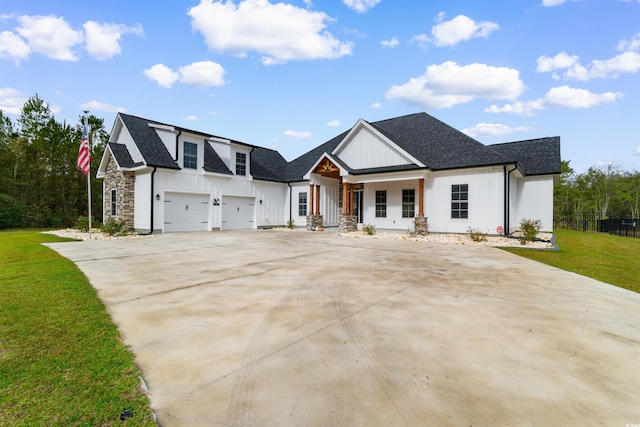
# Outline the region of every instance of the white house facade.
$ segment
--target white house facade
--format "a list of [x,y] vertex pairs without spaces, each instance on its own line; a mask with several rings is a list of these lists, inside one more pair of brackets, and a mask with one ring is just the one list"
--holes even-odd
[[297,226],[353,229],[369,223],[380,229],[410,230],[449,233],[466,233],[470,228],[491,234],[516,231],[522,218],[540,219],[545,231],[551,231],[553,220],[553,185],[560,173],[560,138],[554,137],[486,146],[427,114],[421,113],[370,123],[361,119],[350,129],[289,163],[276,151],[213,135],[119,113],[97,174],[103,181],[104,221],[111,217],[124,219],[128,227],[143,232],[203,231],[262,228],[287,225],[291,220]]

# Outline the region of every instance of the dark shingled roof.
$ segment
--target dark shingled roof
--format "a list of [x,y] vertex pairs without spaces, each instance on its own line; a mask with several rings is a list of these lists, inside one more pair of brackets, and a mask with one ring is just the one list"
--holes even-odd
[[[323,144],[295,159],[288,164],[286,174],[286,181],[289,182],[302,181],[303,177],[320,158],[323,153],[331,154],[331,152],[335,149],[348,133],[348,130]],[[345,166],[342,163],[341,166]]]
[[509,162],[518,162],[523,171],[527,175],[561,174],[560,136],[543,138],[491,145],[488,147],[506,158]]
[[142,162],[134,162],[127,148],[124,144],[108,143],[108,147],[109,147],[118,165],[123,168],[131,168],[144,165]]
[[217,173],[229,175],[233,175],[233,173],[228,169],[226,165],[211,146],[209,143],[205,142],[204,147],[204,170],[207,172]]
[[[555,137],[513,142],[486,146],[456,129],[425,113],[418,113],[370,123],[368,124],[423,164],[425,168],[434,171],[461,168],[517,163],[525,175],[560,174],[560,137]],[[288,163],[277,151],[236,141],[231,142],[252,148],[250,170],[254,179],[279,182],[291,182],[302,181],[304,176],[325,152],[331,155],[337,163],[349,173],[353,175],[420,169],[414,164],[362,169],[352,169],[332,153],[348,134],[348,130]],[[149,123],[172,126],[120,113],[119,114],[137,145],[147,165],[173,169],[180,169],[153,128],[149,127]],[[205,143],[204,162],[204,171],[233,175],[211,146]],[[135,166],[125,146],[109,143],[120,165],[124,167]],[[199,135],[206,139],[214,135],[173,126],[177,129]]]
[[179,165],[175,162],[162,141],[154,129],[148,126],[149,123],[158,123],[122,113],[118,113],[136,144],[147,166],[174,169],[180,169]]
[[287,182],[286,178],[287,162],[278,151],[255,146],[250,156],[250,172],[254,179],[279,182]]
[[439,170],[497,164],[502,163],[501,156],[486,147],[486,146],[456,129],[425,113],[419,113],[371,123],[371,125],[378,130],[403,149],[425,165],[428,169]]

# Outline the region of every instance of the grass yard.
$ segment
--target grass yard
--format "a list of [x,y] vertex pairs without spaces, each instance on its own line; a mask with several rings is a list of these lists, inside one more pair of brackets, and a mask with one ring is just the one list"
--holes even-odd
[[604,282],[640,293],[640,239],[616,236],[603,233],[586,233],[558,229],[555,233],[559,251],[544,251],[520,248],[504,248],[506,251],[559,268],[593,278]]
[[[57,237],[30,230],[0,232],[0,426],[104,426],[126,424],[141,426],[155,426],[146,396],[140,387],[139,373],[131,353],[121,341],[116,327],[85,276],[73,263],[40,243],[65,240]],[[121,422],[120,417],[124,409],[131,409],[132,416]]]

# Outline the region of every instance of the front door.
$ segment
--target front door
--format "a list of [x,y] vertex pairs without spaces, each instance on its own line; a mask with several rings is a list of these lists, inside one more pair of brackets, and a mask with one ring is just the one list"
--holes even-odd
[[353,208],[354,216],[358,217],[357,222],[359,223],[363,223],[363,190],[356,190],[354,193],[354,204]]

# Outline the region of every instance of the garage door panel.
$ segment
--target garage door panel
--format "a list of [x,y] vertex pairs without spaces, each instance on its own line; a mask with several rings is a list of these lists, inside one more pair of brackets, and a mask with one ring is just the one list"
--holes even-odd
[[254,229],[255,203],[255,198],[231,196],[222,197],[222,230]]
[[173,193],[169,192],[165,194],[165,204],[164,202],[165,211],[164,232],[193,231],[208,231],[209,205],[209,196],[200,194]]

